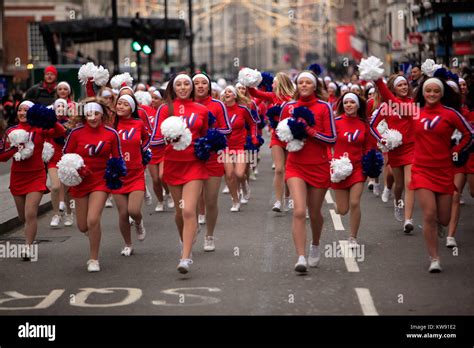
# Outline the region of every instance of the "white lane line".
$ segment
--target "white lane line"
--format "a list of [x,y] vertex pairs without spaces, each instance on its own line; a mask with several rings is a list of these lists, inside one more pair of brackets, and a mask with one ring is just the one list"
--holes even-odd
[[353,248],[349,248],[347,240],[340,240],[339,243],[344,259],[348,272],[360,272],[358,265],[355,259],[356,253],[351,249]]
[[334,202],[332,198],[332,196],[329,190],[326,192],[325,199],[328,204],[334,204]]
[[375,316],[379,315],[376,309],[371,295],[369,289],[365,288],[355,288],[362,310],[363,314],[366,315],[370,315]]
[[340,215],[336,213],[334,209],[329,209],[330,213],[333,223],[335,230],[339,231],[343,231],[344,229]]

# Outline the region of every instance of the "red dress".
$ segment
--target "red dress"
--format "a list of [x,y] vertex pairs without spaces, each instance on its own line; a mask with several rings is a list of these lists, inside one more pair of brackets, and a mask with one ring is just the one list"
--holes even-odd
[[[30,126],[28,123],[24,122],[10,128],[6,132],[7,136],[12,131],[18,129],[22,129],[28,132],[31,140],[34,144],[34,151],[32,156],[26,160],[18,161],[14,160],[11,167],[10,188],[12,195],[19,196],[32,192],[43,192],[47,190],[46,183],[46,169],[42,157],[43,145],[47,137],[57,137],[64,136],[66,132],[63,126],[57,122],[54,127],[54,128],[46,130],[39,128]],[[4,148],[9,148],[8,142]]]
[[245,127],[246,123],[249,128],[251,136],[256,138],[257,134],[257,130],[258,120],[254,119],[249,109],[241,105],[235,104],[232,106],[226,106],[227,113],[228,113],[232,129],[232,132],[228,140],[228,151],[234,154],[244,153],[245,149],[244,149],[246,141],[247,131]]
[[[180,99],[173,100],[174,116],[181,116],[185,118],[188,127],[192,134],[192,142],[185,150],[181,151],[174,150],[171,144],[166,145],[164,157],[164,164],[163,181],[171,186],[183,185],[188,182],[195,180],[205,180],[209,178],[204,162],[198,159],[194,153],[194,143],[197,139],[206,135],[208,128],[208,109],[202,105],[194,102],[189,99],[184,100]],[[161,133],[161,125],[164,120],[169,117],[168,105],[164,104],[158,111],[158,121],[155,126],[152,138],[152,146],[165,144],[164,139]]]
[[[211,98],[209,95],[207,98],[200,100],[196,100],[196,102],[205,106],[212,114],[216,118],[216,122],[214,126],[220,133],[228,136],[232,133],[232,128],[230,123],[225,105],[221,101]],[[219,154],[212,152],[209,158],[206,162],[206,167],[209,176],[218,177],[222,177],[224,174],[224,165],[223,161],[218,161]]]
[[337,159],[347,153],[350,160],[353,166],[352,174],[342,181],[338,183],[331,183],[331,188],[336,189],[347,189],[351,187],[356,183],[361,182],[365,182],[366,177],[363,173],[362,164],[362,157],[370,148],[370,141],[372,137],[369,130],[368,124],[356,116],[352,117],[343,114],[342,116],[335,119],[335,123],[337,135],[337,141],[334,147],[334,153],[333,158]]
[[119,137],[124,161],[125,161],[127,169],[127,175],[122,178],[123,185],[120,189],[112,190],[112,194],[127,194],[134,191],[145,191],[145,186],[144,167],[142,161],[142,151],[147,149],[150,137],[145,125],[141,119],[134,119],[130,117],[126,119],[119,117],[116,131],[117,130]]
[[[415,124],[415,131],[416,139],[414,151],[414,163],[412,167],[412,178],[408,188],[415,190],[422,188],[430,190],[437,193],[448,194],[452,195],[455,189],[454,180],[454,166],[452,160],[454,153],[459,153],[472,143],[472,129],[466,120],[455,110],[439,104],[433,107],[427,106],[421,109],[420,117]],[[458,145],[451,148],[451,135],[456,128],[464,135]]]
[[387,123],[389,129],[397,129],[402,135],[402,145],[388,152],[388,164],[393,168],[409,165],[413,163],[413,155],[415,139],[414,138],[414,130],[416,118],[415,110],[416,108],[412,99],[407,97],[403,98],[398,98],[393,95],[383,81],[380,79],[375,82],[380,92],[382,99],[384,102],[375,113],[370,125],[371,132],[379,142],[383,139],[376,127],[384,119]]
[[293,177],[297,177],[302,179],[309,185],[318,188],[330,188],[330,171],[329,150],[330,146],[335,144],[337,137],[331,108],[329,104],[316,98],[315,96],[305,98],[301,98],[297,101],[287,103],[283,108],[281,115],[281,120],[290,117],[295,107],[305,106],[313,112],[315,119],[315,125],[306,127],[306,131],[308,135],[304,146],[300,151],[294,152],[289,151],[285,169],[285,181]]
[[92,173],[85,177],[79,185],[71,187],[69,191],[72,197],[78,198],[86,196],[92,192],[99,191],[110,193],[111,191],[106,185],[104,177],[108,159],[111,157],[122,157],[122,153],[118,134],[115,129],[101,124],[97,128],[93,128],[86,122],[84,125],[74,128],[67,139],[63,151],[64,154],[71,153],[77,153],[83,158],[86,166]]

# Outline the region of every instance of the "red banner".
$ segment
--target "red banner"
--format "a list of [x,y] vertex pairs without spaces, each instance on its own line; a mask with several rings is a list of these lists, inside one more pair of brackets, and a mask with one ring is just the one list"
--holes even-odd
[[338,54],[344,54],[351,53],[352,51],[350,39],[351,35],[352,37],[356,32],[355,27],[352,25],[345,25],[341,26],[337,26],[336,29],[336,50]]

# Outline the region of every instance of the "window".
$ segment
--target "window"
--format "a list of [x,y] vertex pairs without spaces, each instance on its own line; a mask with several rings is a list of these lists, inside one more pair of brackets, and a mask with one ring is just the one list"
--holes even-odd
[[29,23],[29,54],[32,61],[36,63],[41,62],[48,62],[49,60],[48,54],[45,46],[43,41],[43,37],[39,29],[39,22]]

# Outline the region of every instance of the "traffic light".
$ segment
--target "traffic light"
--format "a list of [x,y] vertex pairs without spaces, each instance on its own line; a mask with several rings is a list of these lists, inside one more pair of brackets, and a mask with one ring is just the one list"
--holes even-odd
[[131,22],[132,40],[131,48],[132,47],[133,52],[140,52],[142,49],[142,44],[141,39],[143,35],[142,30],[142,21],[139,17],[139,16],[138,12],[136,16]]
[[150,22],[147,20],[139,18],[139,13],[137,13],[135,18],[131,21],[132,41],[131,47],[134,52],[142,52],[146,55],[154,54],[154,39]]
[[142,52],[147,55],[154,53],[154,39],[150,22],[147,20],[144,24],[142,28],[143,35],[142,40]]

